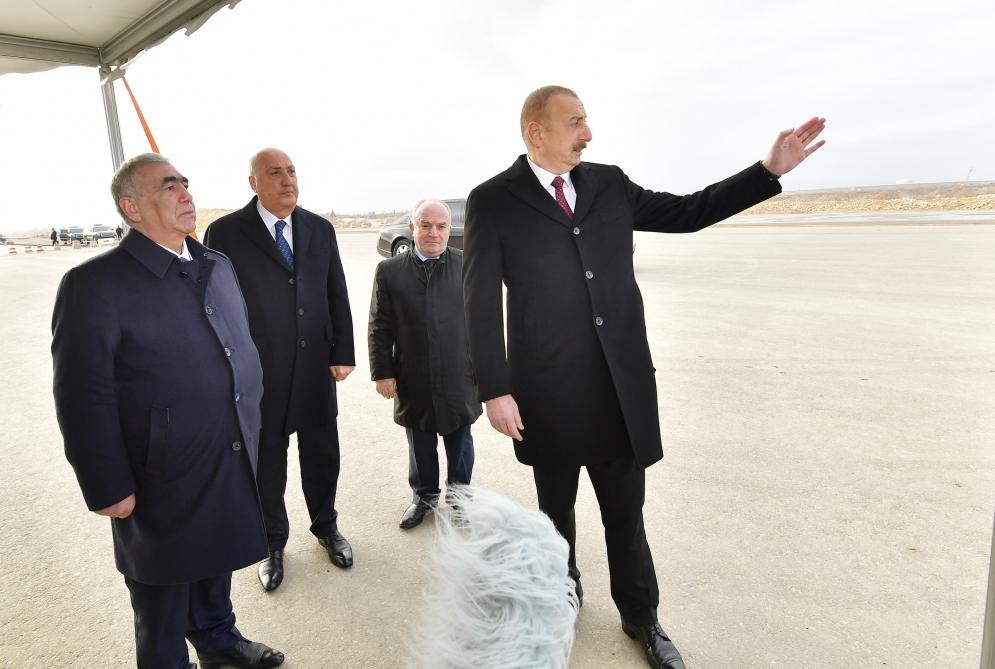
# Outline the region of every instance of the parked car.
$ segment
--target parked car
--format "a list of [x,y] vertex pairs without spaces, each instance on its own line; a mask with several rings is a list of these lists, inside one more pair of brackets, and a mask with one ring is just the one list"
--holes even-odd
[[67,228],[61,228],[59,232],[59,239],[62,244],[70,244],[76,241],[83,242],[86,238],[83,226],[71,226]]
[[116,234],[113,227],[105,225],[94,225],[91,234],[91,238],[94,240],[109,238],[116,238]]
[[[408,212],[393,222],[386,225],[381,229],[377,244],[377,250],[383,257],[389,257],[407,252],[412,247],[412,239],[409,226],[412,213]],[[449,243],[451,247],[462,249],[466,199],[460,198],[443,200],[450,209],[452,216],[452,222]]]

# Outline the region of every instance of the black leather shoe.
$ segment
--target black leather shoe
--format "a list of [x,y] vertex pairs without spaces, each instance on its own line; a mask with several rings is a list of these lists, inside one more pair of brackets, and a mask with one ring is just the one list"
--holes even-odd
[[269,647],[264,644],[250,641],[242,638],[235,647],[223,654],[207,656],[198,654],[201,669],[217,669],[226,665],[246,669],[264,669],[278,666],[284,662],[284,654]]
[[658,622],[642,625],[631,624],[622,618],[622,628],[626,635],[639,641],[645,652],[650,667],[654,669],[686,669],[682,658],[673,643],[662,629]]
[[283,550],[271,551],[268,557],[258,564],[257,571],[259,580],[264,590],[268,592],[277,589],[283,581],[284,574],[283,557]]
[[418,501],[410,505],[405,511],[399,523],[400,529],[411,529],[421,524],[427,514],[433,510],[432,506],[422,501]]
[[319,539],[319,543],[326,548],[331,562],[336,566],[343,569],[350,568],[353,564],[353,554],[352,547],[342,534],[336,529],[332,535],[325,538]]

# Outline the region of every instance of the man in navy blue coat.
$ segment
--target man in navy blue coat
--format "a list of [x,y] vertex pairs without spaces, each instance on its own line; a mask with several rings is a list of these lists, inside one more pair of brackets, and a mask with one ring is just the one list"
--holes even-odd
[[231,572],[267,555],[266,538],[255,481],[260,424],[261,366],[249,333],[246,308],[230,261],[186,236],[195,230],[195,208],[184,177],[162,156],[145,153],[126,162],[114,176],[110,190],[120,212],[133,228],[119,246],[74,268],[62,278],[53,315],[54,396],[67,459],[73,466],[88,509],[111,518],[116,565],[124,575],[134,609],[138,666],[173,669],[190,666],[185,638],[195,647],[202,666],[275,667],[283,662],[284,654],[242,637],[236,626],[230,596]]

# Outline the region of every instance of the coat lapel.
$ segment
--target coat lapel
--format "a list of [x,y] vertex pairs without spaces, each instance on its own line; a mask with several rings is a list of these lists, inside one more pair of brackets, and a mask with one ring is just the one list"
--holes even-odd
[[242,210],[241,214],[245,224],[241,228],[244,234],[275,262],[289,272],[291,271],[277,249],[274,239],[271,235],[260,217],[256,208],[256,197]]
[[524,154],[508,169],[508,188],[513,195],[535,209],[563,226],[572,228],[573,224],[549,193],[542,186],[529,166]]
[[299,212],[301,208],[297,207],[292,215],[292,231],[294,238],[294,247],[293,251],[296,265],[300,258],[304,258],[311,242],[312,228],[309,221],[305,220],[305,216]]
[[583,162],[571,171],[571,180],[577,193],[577,197],[575,205],[574,220],[575,224],[581,222],[591,209],[597,189],[597,183],[596,178],[590,169]]

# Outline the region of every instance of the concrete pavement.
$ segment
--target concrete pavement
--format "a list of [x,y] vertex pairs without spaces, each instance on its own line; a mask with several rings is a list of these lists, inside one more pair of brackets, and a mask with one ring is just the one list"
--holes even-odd
[[[739,228],[727,225],[692,235],[639,235],[635,258],[657,371],[666,457],[648,471],[646,523],[662,591],[661,620],[692,668],[791,667],[977,667],[995,496],[995,225],[868,226]],[[61,252],[0,257],[0,530],[5,541],[0,616],[0,667],[133,666],[133,627],[127,591],[113,564],[108,522],[87,512],[64,457],[51,399],[50,314],[60,275],[96,251],[65,249]],[[418,616],[418,597],[426,579],[421,558],[432,546],[429,524],[406,533],[396,527],[408,499],[404,434],[391,420],[391,404],[374,393],[366,359],[365,324],[376,252],[371,232],[339,235],[351,292],[360,365],[340,389],[340,427],[343,455],[339,502],[341,528],[355,548],[356,566],[346,573],[333,567],[311,537],[293,456],[287,498],[292,526],[285,584],[272,595],[261,592],[252,567],[234,574],[233,599],[242,632],[287,652],[287,668],[404,666],[406,634]],[[621,632],[610,596],[600,519],[590,485],[583,480],[578,503],[578,557],[586,591],[571,666],[579,669],[643,666],[638,648]],[[476,425],[477,460],[474,482],[533,506],[531,471],[515,462],[510,445],[482,420]]]

